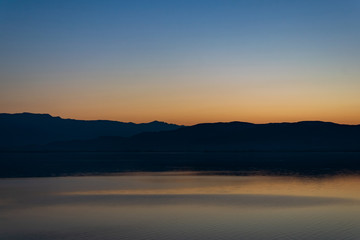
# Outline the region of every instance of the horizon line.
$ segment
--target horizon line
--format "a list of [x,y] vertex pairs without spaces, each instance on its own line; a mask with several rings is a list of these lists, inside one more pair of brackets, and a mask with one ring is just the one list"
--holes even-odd
[[60,116],[56,116],[49,113],[45,113],[25,112],[17,112],[13,113],[0,113],[0,115],[2,114],[13,115],[28,114],[35,115],[47,115],[53,118],[59,118],[65,120],[89,121],[106,121],[123,123],[134,124],[147,124],[157,122],[161,123],[172,124],[180,126],[193,126],[203,124],[229,123],[245,123],[258,125],[267,124],[281,124],[292,123],[313,122],[330,123],[340,125],[356,126],[360,125],[360,123],[354,124],[341,123],[337,122],[320,120],[304,120],[290,121],[268,122],[255,123],[253,122],[235,120],[227,121],[202,122],[200,122],[193,124],[178,124],[165,121],[157,120],[155,120],[147,122],[131,122],[117,120],[101,119],[89,119],[85,120],[83,119],[69,118],[65,118]]

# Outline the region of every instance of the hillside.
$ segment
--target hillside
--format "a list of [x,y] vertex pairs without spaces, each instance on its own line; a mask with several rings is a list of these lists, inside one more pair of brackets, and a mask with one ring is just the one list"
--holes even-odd
[[151,151],[171,151],[175,152],[200,151],[360,151],[360,125],[344,125],[326,122],[308,122],[286,123],[255,124],[239,122],[233,122],[229,123],[214,123],[200,124],[168,131],[142,133],[129,137],[103,137],[85,141],[58,142],[36,147],[31,150],[82,151],[138,151],[142,152]]
[[10,114],[2,113],[0,116],[0,147],[10,147],[28,145],[44,144],[56,141],[66,141],[78,139],[91,139],[103,136],[112,136],[127,137],[144,132],[152,132],[178,129],[180,126],[163,122],[153,121],[155,122],[137,124],[133,123],[127,123],[114,121],[100,120],[89,121],[69,119],[65,119],[58,117],[54,117],[48,114],[38,114],[28,113]]

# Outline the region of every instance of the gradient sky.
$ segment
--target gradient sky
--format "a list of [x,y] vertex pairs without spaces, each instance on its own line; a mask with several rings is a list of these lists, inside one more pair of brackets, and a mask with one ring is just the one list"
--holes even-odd
[[168,0],[164,1],[58,0],[0,0],[0,112],[27,112],[46,113],[67,118],[88,119],[106,119],[137,122],[147,122],[155,120],[184,124],[224,121],[273,122],[312,120],[332,121],[341,123],[360,124],[360,0],[231,0],[205,1]]

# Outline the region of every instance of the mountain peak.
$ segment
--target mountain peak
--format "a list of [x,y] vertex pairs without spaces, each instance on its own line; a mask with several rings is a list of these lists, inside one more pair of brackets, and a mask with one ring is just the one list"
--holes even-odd
[[168,124],[168,123],[161,121],[155,120],[148,123],[149,124]]
[[31,144],[41,144],[56,141],[80,140],[91,139],[103,136],[113,136],[126,137],[145,132],[153,132],[169,130],[174,130],[182,126],[180,126],[173,124],[168,124],[164,122],[156,121],[149,123],[136,124],[134,123],[126,123],[117,121],[95,120],[87,120],[65,119],[58,117],[54,117],[49,114],[22,112],[24,113],[13,113],[15,114],[4,113],[0,114],[0,148],[3,146],[15,146]]

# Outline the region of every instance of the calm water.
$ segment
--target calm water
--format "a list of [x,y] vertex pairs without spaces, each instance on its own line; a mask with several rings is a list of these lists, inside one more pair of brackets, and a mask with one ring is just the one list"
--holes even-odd
[[94,177],[70,177],[14,179],[0,179],[0,239],[9,240],[16,239],[49,239],[53,240],[60,239],[130,239],[134,240],[143,239],[231,239],[322,239],[326,240],[337,239],[360,239],[360,176],[340,176],[321,178],[271,176],[202,176],[189,173],[163,173],[161,174],[138,174],[118,176]]

